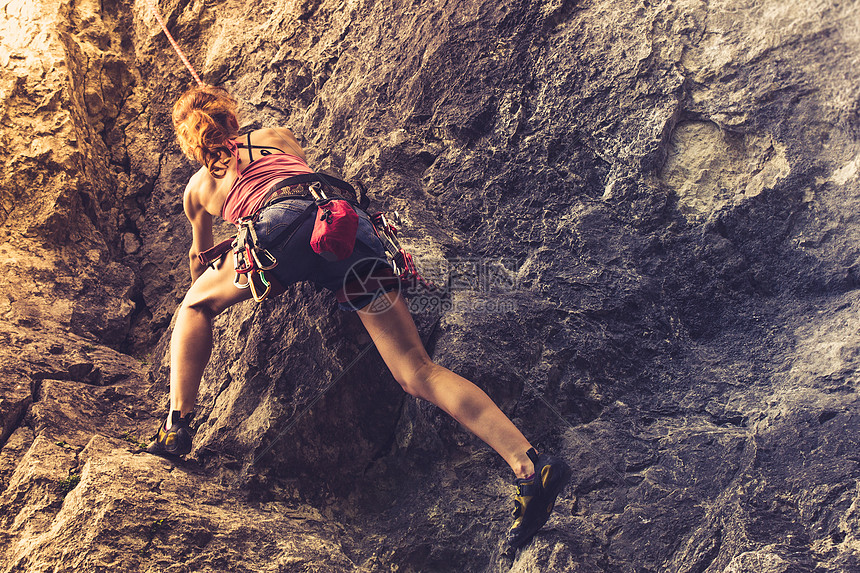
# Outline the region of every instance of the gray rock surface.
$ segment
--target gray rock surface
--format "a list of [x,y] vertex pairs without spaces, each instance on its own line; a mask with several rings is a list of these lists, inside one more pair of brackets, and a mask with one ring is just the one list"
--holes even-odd
[[190,235],[179,197],[194,167],[178,151],[169,122],[171,104],[190,81],[145,2],[76,0],[6,0],[0,20],[0,89],[3,153],[0,175],[0,571],[497,571],[776,572],[860,570],[860,472],[858,239],[860,234],[860,5],[856,2],[606,0],[538,2],[425,1],[409,3],[168,1],[159,4],[174,35],[207,82],[225,85],[240,98],[243,128],[288,124],[307,148],[312,166],[368,183],[376,208],[399,211],[407,223],[403,238],[423,269],[454,292],[443,310],[416,299],[416,320],[433,358],[484,387],[535,444],[569,458],[574,476],[545,529],[515,557],[501,554],[500,538],[509,524],[511,479],[502,460],[436,409],[402,394],[355,317],[336,311],[332,296],[298,284],[278,300],[238,305],[217,319],[215,349],[201,388],[194,452],[180,464],[138,452],[165,412],[170,322],[189,281],[186,258]]

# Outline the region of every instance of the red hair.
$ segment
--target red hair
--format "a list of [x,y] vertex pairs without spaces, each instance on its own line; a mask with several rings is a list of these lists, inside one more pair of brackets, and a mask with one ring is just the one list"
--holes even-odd
[[175,131],[182,151],[189,158],[207,166],[221,157],[222,150],[227,149],[225,142],[238,134],[239,125],[236,116],[238,103],[224,88],[206,85],[195,85],[187,90],[174,105],[172,117]]

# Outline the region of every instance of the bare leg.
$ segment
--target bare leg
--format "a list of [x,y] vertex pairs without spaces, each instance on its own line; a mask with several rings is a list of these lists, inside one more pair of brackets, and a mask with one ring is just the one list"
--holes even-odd
[[211,354],[212,344],[212,315],[205,308],[182,305],[171,338],[171,359],[170,377],[171,385],[170,398],[171,410],[179,410],[183,416],[193,409],[203,372]]
[[534,466],[525,453],[532,447],[523,435],[487,395],[471,382],[447,369],[432,362],[423,346],[413,320],[403,299],[396,293],[387,293],[392,308],[377,313],[359,311],[359,316],[385,362],[396,379],[408,394],[428,400],[442,409],[500,454],[518,477],[523,478],[533,474]]
[[[250,289],[238,289],[233,284],[235,273],[231,264],[222,264],[218,270],[207,269],[190,288],[178,313],[171,339],[170,358],[170,411],[179,410],[183,416],[191,411],[195,404],[200,382],[212,349],[212,322],[215,316],[231,305],[251,297]],[[168,412],[168,428],[170,423]]]

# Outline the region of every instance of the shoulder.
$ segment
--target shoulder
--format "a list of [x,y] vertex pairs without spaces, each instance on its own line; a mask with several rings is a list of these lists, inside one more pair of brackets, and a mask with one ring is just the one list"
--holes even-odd
[[296,140],[294,133],[288,127],[270,127],[258,129],[251,132],[255,135],[258,135],[262,137],[287,138],[292,140]]
[[293,132],[287,127],[278,127],[274,128],[269,128],[274,132],[280,135],[285,136],[292,140],[297,141],[297,140]]
[[275,127],[273,128],[265,128],[258,131],[266,139],[272,142],[272,145],[280,148],[284,151],[298,156],[307,161],[304,150],[294,134],[288,127]]
[[213,185],[212,178],[208,171],[205,167],[201,167],[190,179],[184,191],[183,198],[183,203],[186,214],[191,218],[200,211],[204,209],[204,203],[203,199],[207,192]]

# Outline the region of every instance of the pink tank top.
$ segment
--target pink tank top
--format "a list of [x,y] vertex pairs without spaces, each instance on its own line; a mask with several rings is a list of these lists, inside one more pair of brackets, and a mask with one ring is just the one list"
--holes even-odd
[[[240,219],[254,213],[259,209],[264,198],[271,186],[280,181],[292,176],[314,172],[300,157],[286,153],[273,153],[253,160],[239,175],[234,182],[222,208],[222,218],[236,225]],[[238,147],[234,141],[230,140],[228,146],[232,154],[238,159]]]

